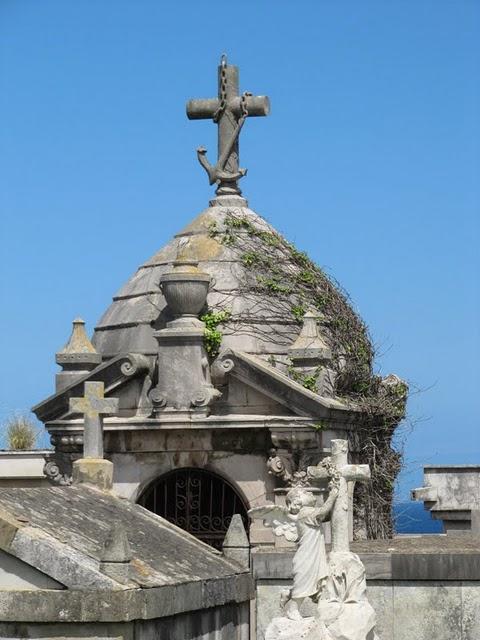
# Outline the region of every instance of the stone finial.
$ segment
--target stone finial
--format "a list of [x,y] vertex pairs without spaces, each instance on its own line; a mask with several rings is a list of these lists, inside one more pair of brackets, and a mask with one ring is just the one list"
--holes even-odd
[[197,317],[205,305],[211,280],[210,274],[200,272],[195,261],[187,260],[179,260],[174,263],[173,270],[161,276],[160,286],[168,307],[175,318],[165,328],[155,332],[154,336],[158,343],[158,369],[159,373],[157,385],[150,391],[149,397],[152,402],[155,415],[167,412],[181,412],[207,415],[209,406],[221,393],[212,386],[209,363],[204,343],[205,324]]
[[85,323],[82,318],[77,318],[72,322],[73,326],[71,335],[67,343],[56,355],[56,363],[62,367],[62,371],[56,375],[56,392],[60,391],[76,381],[78,379],[92,370],[102,362],[101,354],[98,354],[88,337],[85,330]]
[[309,377],[315,380],[315,391],[324,396],[330,396],[334,394],[335,373],[330,367],[332,356],[331,350],[320,333],[319,326],[324,321],[324,317],[314,310],[310,310],[305,313],[302,328],[299,335],[289,349],[289,356],[292,362],[292,367],[299,379]]
[[130,576],[130,562],[132,558],[132,554],[125,529],[122,524],[113,524],[108,533],[104,541],[100,559],[100,571],[118,582],[122,584],[129,582]]
[[125,528],[119,524],[113,524],[104,540],[101,558],[102,562],[128,562],[133,558]]
[[250,562],[250,546],[243,522],[242,517],[238,514],[234,514],[231,521],[222,546],[222,550],[225,557],[239,564],[243,568],[248,569]]
[[324,317],[312,310],[308,310],[304,315],[302,328],[298,337],[289,349],[289,355],[294,363],[305,363],[317,365],[323,362],[331,360],[332,355],[331,351],[325,341],[319,333],[318,322],[323,320]]

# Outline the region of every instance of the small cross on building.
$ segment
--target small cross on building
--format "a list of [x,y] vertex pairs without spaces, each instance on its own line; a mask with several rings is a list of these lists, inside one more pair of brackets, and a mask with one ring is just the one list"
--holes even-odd
[[[348,440],[333,439],[331,443],[331,459],[333,463],[337,468],[340,474],[340,481],[338,494],[332,510],[331,519],[332,541],[332,550],[340,552],[349,552],[349,498],[348,483],[358,481],[365,482],[370,479],[370,469],[368,465],[358,465],[348,464]],[[328,474],[326,469],[320,465],[308,467],[307,471],[308,477],[312,480],[324,480],[328,479]]]
[[84,389],[84,397],[80,398],[71,398],[69,402],[70,412],[76,413],[84,415],[84,450],[83,457],[88,458],[99,459],[103,458],[103,415],[108,415],[115,414],[118,410],[118,398],[104,398],[104,382],[85,382]]

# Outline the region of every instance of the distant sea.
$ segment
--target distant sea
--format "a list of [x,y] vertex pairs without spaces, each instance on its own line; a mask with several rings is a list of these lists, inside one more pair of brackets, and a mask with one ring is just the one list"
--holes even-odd
[[424,509],[423,502],[400,502],[395,504],[393,509],[395,521],[395,530],[397,534],[443,533],[443,528],[442,521],[432,519],[430,512]]

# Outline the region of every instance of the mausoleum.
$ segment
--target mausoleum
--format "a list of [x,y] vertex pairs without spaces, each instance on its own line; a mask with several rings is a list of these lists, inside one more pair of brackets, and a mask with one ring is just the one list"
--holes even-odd
[[[223,57],[218,70],[218,97],[188,101],[187,116],[191,119],[209,118],[218,125],[218,161],[211,165],[205,147],[197,148],[198,161],[217,190],[211,201],[119,289],[89,338],[82,319],[74,320],[71,336],[55,357],[60,367],[53,394],[32,409],[50,434],[53,449],[46,455],[45,474],[53,486],[3,490],[0,500],[0,542],[16,584],[50,591],[42,606],[39,594],[19,598],[22,621],[28,620],[28,606],[42,607],[31,623],[82,623],[75,637],[99,637],[100,629],[84,626],[95,621],[128,626],[103,629],[103,637],[247,639],[298,638],[284,634],[280,603],[292,581],[292,557],[298,540],[277,520],[248,517],[269,512],[289,517],[295,526],[298,512],[321,541],[323,563],[328,543],[332,543],[328,581],[332,590],[346,574],[337,605],[357,614],[334,616],[323,632],[318,621],[304,623],[303,603],[294,612],[310,638],[360,640],[475,640],[480,632],[478,541],[463,535],[461,551],[452,542],[392,541],[391,505],[395,478],[402,462],[391,441],[404,413],[408,386],[394,374],[383,378],[374,374],[374,351],[366,327],[343,290],[302,252],[250,207],[238,184],[247,171],[239,166],[239,135],[249,118],[269,115],[269,98],[239,91],[238,69]],[[12,630],[15,613],[7,579],[0,614],[10,637],[74,637],[71,628]],[[368,613],[363,633],[351,616]],[[323,607],[331,615],[331,601]]]
[[[312,464],[328,454],[332,438],[348,438],[352,456],[359,462],[369,462],[375,449],[377,463],[372,469],[372,486],[359,489],[354,524],[359,537],[385,537],[391,533],[390,507],[393,482],[399,466],[397,455],[390,445],[393,433],[403,414],[407,386],[394,375],[383,379],[372,374],[373,351],[366,327],[346,296],[308,257],[285,239],[266,220],[250,208],[238,185],[246,170],[239,169],[238,136],[248,116],[266,116],[269,111],[269,98],[238,92],[238,70],[223,60],[218,70],[219,98],[189,101],[187,111],[188,118],[212,118],[219,126],[219,161],[210,166],[205,149],[199,147],[198,157],[217,193],[208,206],[160,250],[141,265],[129,281],[121,287],[97,325],[91,342],[80,319],[75,320],[70,341],[55,355],[62,370],[57,376],[55,393],[33,409],[50,434],[54,450],[46,465],[47,476],[57,485],[71,482],[72,462],[82,454],[83,418],[69,409],[69,398],[82,395],[86,381],[104,382],[106,397],[118,398],[118,410],[105,418],[105,453],[114,464],[114,487],[117,494],[142,504],[211,544],[220,544],[232,514],[239,512],[247,525],[246,510],[282,494]],[[272,533],[255,524],[250,533],[251,544],[273,545]]]

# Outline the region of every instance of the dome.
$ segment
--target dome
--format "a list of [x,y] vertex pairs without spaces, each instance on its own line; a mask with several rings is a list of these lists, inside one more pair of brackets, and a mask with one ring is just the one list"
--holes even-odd
[[140,267],[134,275],[120,290],[96,327],[93,342],[98,352],[106,359],[128,352],[155,355],[158,347],[153,332],[163,328],[171,318],[159,286],[160,276],[170,270],[175,260],[197,261],[199,269],[211,275],[212,281],[204,313],[222,311],[228,319],[222,323],[222,348],[232,348],[285,363],[289,348],[298,336],[303,316],[312,307],[324,317],[324,332],[339,367],[345,370],[345,363],[353,360],[370,371],[372,351],[364,324],[352,308],[345,294],[305,255],[287,241],[260,216],[246,206],[246,200],[238,199],[244,206],[211,206],[206,209],[166,245]]

